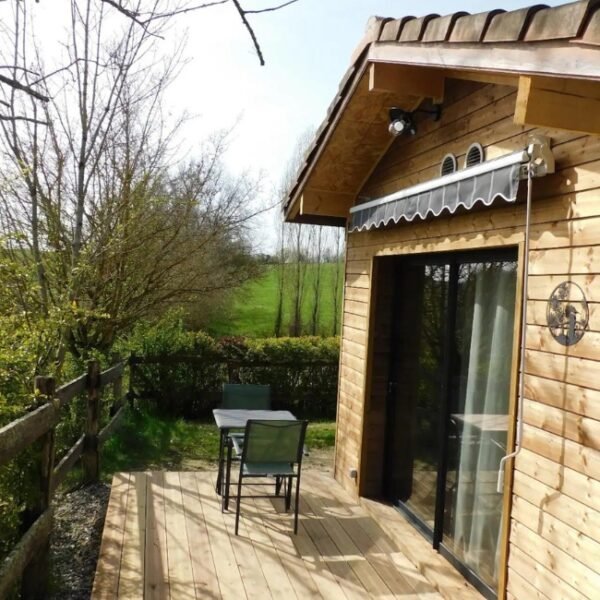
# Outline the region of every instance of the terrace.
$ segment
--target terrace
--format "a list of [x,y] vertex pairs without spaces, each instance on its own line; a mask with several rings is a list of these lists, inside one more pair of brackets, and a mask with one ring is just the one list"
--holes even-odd
[[[91,597],[95,598],[258,598],[305,597],[331,599],[348,598],[481,598],[451,565],[447,563],[395,508],[374,500],[361,499],[360,505],[331,477],[331,454],[307,460],[301,480],[299,535],[293,535],[291,513],[285,513],[282,498],[243,499],[239,536],[234,536],[234,499],[228,511],[222,513],[220,499],[215,490],[216,471],[204,464],[193,470],[161,470],[117,473],[113,479]],[[0,565],[0,598],[20,584],[23,598],[45,597],[49,569],[48,541],[53,525],[53,507],[61,498],[54,493],[81,459],[84,482],[98,481],[102,447],[134,405],[136,383],[147,388],[156,365],[164,383],[168,375],[180,377],[191,368],[197,373],[201,366],[193,356],[161,361],[134,356],[101,372],[98,362],[90,362],[87,373],[58,389],[51,378],[37,378],[36,385],[44,401],[36,410],[0,429],[0,464],[6,464],[26,448],[35,449],[40,495],[31,506],[34,519],[26,533]],[[55,458],[55,431],[66,409],[84,400],[87,408],[83,434],[70,449]],[[262,378],[272,369],[280,382],[289,365],[268,364],[213,364],[208,371],[218,381],[233,374],[248,378],[260,371]],[[320,381],[317,376],[335,379],[336,364],[295,363],[293,381]],[[308,407],[297,393],[291,409],[302,415]],[[328,402],[312,406],[326,414]],[[204,400],[213,403],[213,391]]]
[[365,499],[359,506],[327,473],[310,470],[303,476],[299,535],[293,535],[290,515],[284,513],[282,499],[244,499],[239,536],[234,536],[234,511],[222,512],[214,487],[215,473],[208,471],[123,473],[114,477],[92,597],[97,600],[104,598],[325,598],[391,598],[420,599],[451,598],[481,598],[450,565],[438,555],[394,508]]

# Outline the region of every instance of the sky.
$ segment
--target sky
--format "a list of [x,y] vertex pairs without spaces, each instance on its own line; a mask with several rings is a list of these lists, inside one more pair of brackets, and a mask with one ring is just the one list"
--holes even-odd
[[[280,11],[253,16],[251,20],[265,57],[266,65],[260,66],[250,40],[232,5],[206,9],[187,21],[189,40],[186,54],[192,59],[172,90],[173,105],[184,108],[198,115],[189,128],[188,143],[192,144],[195,134],[199,139],[213,129],[228,128],[238,118],[226,160],[233,171],[264,172],[267,191],[274,195],[298,140],[303,133],[320,125],[342,77],[349,65],[351,55],[364,33],[368,18],[372,15],[399,17],[409,14],[417,16],[432,13],[444,15],[459,10],[475,13],[499,7],[509,10],[532,4],[523,0],[422,0],[415,11],[415,4],[398,0],[301,0]],[[272,211],[261,223],[263,251],[271,251],[275,238],[277,211]],[[245,8],[261,8],[278,4],[280,0],[245,0]]]
[[[298,139],[308,130],[319,126],[349,64],[351,55],[363,35],[368,18],[372,15],[399,17],[409,14],[420,16],[431,13],[446,14],[460,10],[475,13],[499,7],[509,10],[532,4],[532,0],[421,0],[418,4],[396,0],[299,0],[282,10],[249,17],[265,57],[266,65],[261,67],[251,41],[232,3],[205,9],[179,17],[163,43],[168,48],[187,35],[188,41],[184,56],[189,60],[166,96],[167,108],[175,115],[187,113],[194,117],[186,124],[182,147],[191,154],[199,150],[203,139],[216,130],[231,129],[226,162],[232,173],[247,171],[262,176],[266,203],[272,203]],[[259,220],[255,236],[257,251],[273,252],[278,210],[273,210]],[[44,34],[59,35],[62,27],[56,21],[55,3],[68,0],[42,0],[35,8],[43,12]],[[284,0],[240,0],[245,9],[259,9],[279,4]],[[562,2],[545,0],[547,4],[554,5]]]

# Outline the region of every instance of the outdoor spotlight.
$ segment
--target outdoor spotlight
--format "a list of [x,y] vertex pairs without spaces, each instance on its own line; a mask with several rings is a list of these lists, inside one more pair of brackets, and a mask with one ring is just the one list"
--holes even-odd
[[399,136],[405,133],[412,135],[416,135],[416,124],[413,116],[415,112],[431,115],[433,121],[438,121],[441,117],[442,107],[438,104],[434,104],[431,109],[423,109],[419,108],[411,112],[395,107],[389,109],[389,119],[390,123],[388,128],[390,133],[395,136]]
[[389,117],[390,123],[388,128],[390,133],[395,136],[399,136],[405,133],[412,135],[416,134],[416,129],[412,114],[409,112],[399,108],[395,107],[389,109]]

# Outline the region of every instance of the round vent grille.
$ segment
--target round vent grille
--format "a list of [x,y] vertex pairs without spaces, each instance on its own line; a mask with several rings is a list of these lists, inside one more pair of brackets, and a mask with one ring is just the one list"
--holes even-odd
[[465,160],[465,168],[467,168],[480,164],[484,161],[484,151],[482,146],[478,143],[473,143],[468,149]]
[[442,161],[441,166],[440,172],[441,176],[447,175],[453,173],[457,170],[457,162],[456,157],[452,154],[447,154]]

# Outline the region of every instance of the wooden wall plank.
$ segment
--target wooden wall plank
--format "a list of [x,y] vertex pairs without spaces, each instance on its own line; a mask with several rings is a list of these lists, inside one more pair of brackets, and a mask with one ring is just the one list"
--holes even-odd
[[[523,451],[515,465],[514,520],[510,535],[514,552],[509,560],[508,590],[499,590],[509,598],[580,598],[588,595],[597,583],[598,568],[593,568],[599,540],[588,531],[599,526],[600,438],[600,164],[600,138],[549,128],[536,129],[512,124],[515,97],[513,88],[488,85],[464,94],[463,99],[446,105],[440,123],[422,120],[417,136],[396,139],[360,193],[371,198],[436,177],[443,154],[453,152],[461,161],[470,142],[482,142],[489,159],[523,148],[532,132],[552,137],[557,173],[534,181],[532,215],[527,335]],[[380,442],[385,425],[384,373],[367,377],[367,361],[385,362],[386,331],[378,331],[378,352],[367,339],[370,332],[371,262],[379,257],[520,245],[524,238],[525,204],[521,201],[514,204],[497,203],[493,208],[348,235],[343,338],[340,377],[340,430],[349,434],[339,459],[343,471],[356,466],[359,453],[367,465],[379,464],[383,459]],[[581,286],[590,304],[590,328],[578,344],[566,349],[552,338],[546,324],[546,302],[555,287],[567,279]],[[381,474],[367,467],[362,477],[371,491],[381,486]],[[537,545],[533,554],[523,545]],[[556,559],[564,562],[560,569],[553,566]]]
[[515,461],[515,468],[529,476],[595,510],[600,512],[600,481],[540,455],[523,447]]

